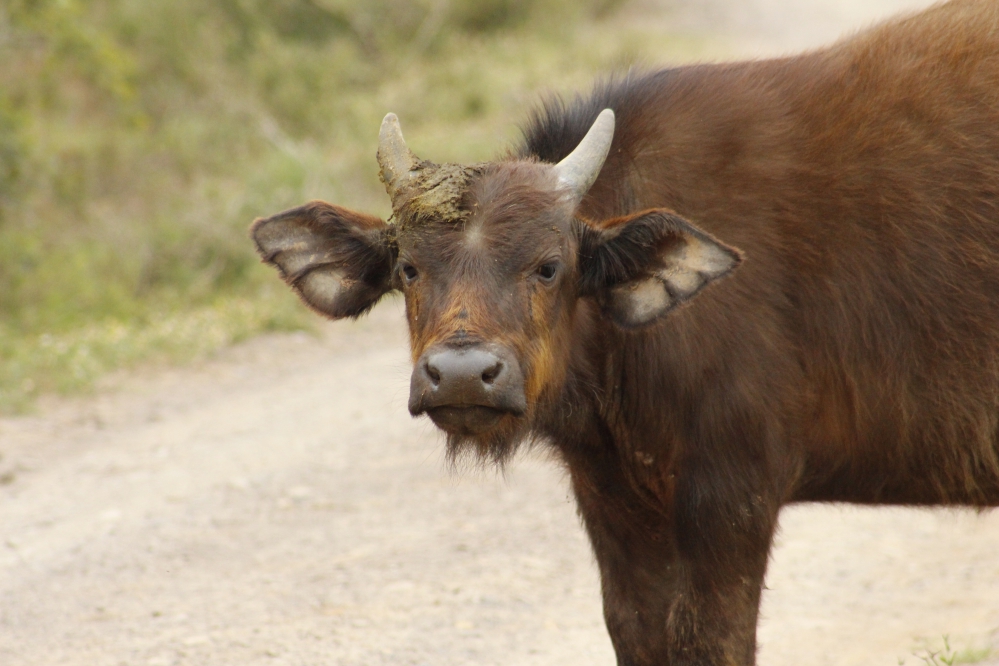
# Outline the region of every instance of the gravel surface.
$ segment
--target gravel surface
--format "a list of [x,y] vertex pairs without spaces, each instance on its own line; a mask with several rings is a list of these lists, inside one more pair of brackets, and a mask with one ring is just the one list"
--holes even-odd
[[[504,476],[489,470],[448,471],[437,435],[425,421],[411,421],[406,410],[409,363],[400,303],[390,300],[361,322],[327,325],[321,336],[273,335],[242,344],[197,367],[116,376],[93,398],[45,403],[38,416],[0,421],[0,665],[262,664],[593,665],[615,662],[601,617],[597,574],[561,469],[538,453],[522,455]],[[764,601],[759,662],[764,666],[924,663],[912,653],[938,648],[945,634],[958,649],[999,645],[999,514],[806,505],[785,510]],[[809,12],[790,2],[763,1],[738,4],[706,0],[697,9],[674,10],[677,25],[709,27],[748,53],[776,52],[807,46],[900,8],[928,3],[879,0],[815,3]]]

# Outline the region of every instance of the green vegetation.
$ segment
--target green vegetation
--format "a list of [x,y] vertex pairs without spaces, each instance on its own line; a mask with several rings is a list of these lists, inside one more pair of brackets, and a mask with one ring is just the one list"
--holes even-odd
[[[968,647],[961,649],[955,649],[951,644],[949,635],[943,635],[941,645],[936,649],[926,646],[912,654],[926,666],[955,666],[961,664],[975,664],[983,661],[994,655],[994,651],[989,647]],[[906,660],[899,658],[899,665],[904,664]]]
[[623,67],[637,60],[657,63],[697,56],[700,44],[669,38],[622,18],[621,0],[61,0],[5,0],[0,13],[0,411],[22,410],[38,392],[77,390],[108,369],[149,358],[188,359],[259,331],[308,326],[310,321],[256,259],[244,230],[252,219],[316,197],[386,215],[388,202],[377,180],[374,153],[380,119],[389,109],[398,112],[413,149],[435,160],[478,160],[493,154],[515,137],[514,124],[544,89],[584,89],[595,73]]

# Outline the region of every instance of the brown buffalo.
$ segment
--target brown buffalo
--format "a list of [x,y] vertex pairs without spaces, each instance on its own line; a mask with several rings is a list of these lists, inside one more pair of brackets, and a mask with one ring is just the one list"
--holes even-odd
[[601,572],[605,617],[620,664],[753,664],[758,606],[778,510],[789,502],[832,501],[874,504],[996,506],[999,502],[999,7],[995,0],[957,0],[802,56],[751,62],[683,67],[615,79],[570,102],[549,101],[527,122],[522,148],[498,161],[467,166],[426,162],[409,153],[393,114],[383,122],[378,158],[392,203],[394,224],[318,201],[254,223],[252,234],[260,252],[313,309],[331,318],[357,317],[393,288],[404,292],[414,364],[409,410],[428,415],[446,434],[452,454],[469,451],[501,463],[524,440],[548,445],[564,460]]

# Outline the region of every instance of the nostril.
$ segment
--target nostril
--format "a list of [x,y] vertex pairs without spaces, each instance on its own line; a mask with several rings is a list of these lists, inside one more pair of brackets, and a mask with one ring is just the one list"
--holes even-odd
[[500,374],[503,368],[502,362],[498,362],[491,367],[486,369],[481,375],[482,381],[486,384],[492,384]]
[[426,366],[426,373],[429,377],[434,386],[438,386],[441,380],[440,371],[432,365],[428,364]]

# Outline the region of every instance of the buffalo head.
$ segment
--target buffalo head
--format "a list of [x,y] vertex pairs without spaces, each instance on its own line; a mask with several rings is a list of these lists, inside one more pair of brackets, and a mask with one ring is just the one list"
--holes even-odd
[[471,444],[479,454],[499,460],[529,434],[543,433],[569,387],[574,355],[579,355],[578,330],[608,319],[621,328],[648,326],[715,280],[735,269],[740,255],[666,209],[651,209],[608,220],[589,220],[581,215],[580,204],[599,175],[613,143],[615,116],[608,108],[599,114],[576,149],[556,165],[527,158],[469,165],[437,164],[419,159],[406,148],[396,115],[388,114],[382,125],[378,155],[381,177],[392,200],[393,223],[318,201],[254,222],[251,233],[260,253],[311,308],[330,318],[359,317],[389,290],[401,290],[405,297],[414,365],[409,406],[412,415],[426,414],[447,433],[452,454]]

